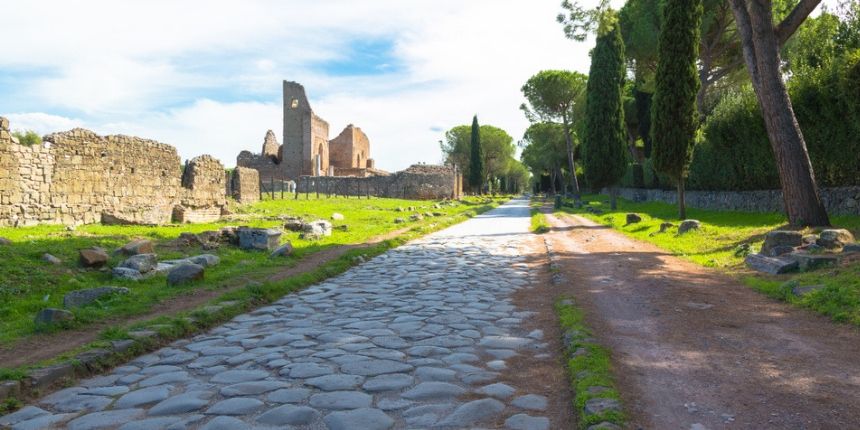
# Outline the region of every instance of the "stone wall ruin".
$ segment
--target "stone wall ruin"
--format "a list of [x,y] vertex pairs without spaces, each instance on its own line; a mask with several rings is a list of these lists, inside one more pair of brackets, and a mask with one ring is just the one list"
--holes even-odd
[[303,176],[297,183],[297,193],[313,193],[334,194],[354,196],[368,196],[422,200],[457,199],[462,198],[462,176],[456,168],[445,166],[417,164],[395,174],[364,177],[321,177]]
[[94,223],[162,224],[170,222],[176,214],[179,222],[217,220],[226,204],[224,166],[209,155],[198,157],[187,164],[184,173],[176,148],[155,141],[122,135],[100,136],[91,131],[79,128],[67,132],[45,135],[43,145],[23,146],[9,134],[9,122],[0,117],[0,226],[22,226],[43,223],[72,225]]

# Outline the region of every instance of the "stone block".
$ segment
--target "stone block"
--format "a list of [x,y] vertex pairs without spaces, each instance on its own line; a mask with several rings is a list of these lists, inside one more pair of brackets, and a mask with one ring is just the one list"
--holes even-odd
[[844,245],[843,249],[843,253],[853,253],[860,252],[860,243],[856,243],[852,244]]
[[628,213],[626,216],[626,222],[628,225],[638,223],[642,221],[642,217],[637,214],[633,213]]
[[92,268],[98,268],[104,266],[107,262],[109,258],[108,254],[102,248],[91,248],[87,249],[83,249],[79,251],[79,259],[82,266]]
[[699,230],[701,227],[701,222],[697,220],[688,219],[681,222],[678,228],[678,234],[684,234],[692,230]]
[[821,285],[801,286],[797,285],[792,287],[792,293],[796,296],[801,297],[815,291],[821,290],[821,289],[825,288],[825,285]]
[[52,254],[47,253],[42,255],[42,261],[55,265],[59,265],[63,262],[58,258],[57,257],[52,255]]
[[284,257],[289,256],[293,252],[293,248],[290,242],[288,242],[283,245],[279,247],[274,251],[270,255],[271,258],[280,257]]
[[61,364],[35,369],[30,371],[26,379],[26,383],[31,389],[38,390],[42,390],[62,380],[74,377],[75,373],[74,366],[70,363],[61,363]]
[[140,240],[135,240],[128,243],[117,250],[117,254],[118,253],[130,256],[141,254],[154,254],[154,245],[152,241],[144,239],[138,239]]
[[154,254],[138,254],[130,257],[121,263],[120,263],[119,267],[132,269],[144,274],[149,272],[155,269],[157,264],[157,256]]
[[280,243],[281,231],[273,229],[267,229],[242,227],[238,231],[240,249],[251,250],[258,250],[271,251],[276,250]]
[[34,321],[37,326],[42,325],[52,325],[74,320],[74,315],[70,312],[66,310],[51,308],[46,308],[39,311],[36,315]]
[[778,230],[767,233],[760,253],[769,256],[775,256],[780,254],[773,253],[773,250],[778,247],[798,247],[803,245],[803,235],[799,232],[795,231]]
[[839,263],[839,256],[831,254],[811,254],[803,252],[796,252],[787,255],[786,257],[798,263],[799,269],[804,271],[813,270],[823,267],[835,265]]
[[167,277],[167,281],[168,285],[179,285],[195,281],[202,280],[204,277],[204,267],[193,263],[188,263],[186,264],[182,264],[170,270]]
[[799,266],[798,262],[795,260],[783,257],[770,257],[759,254],[751,254],[745,257],[745,262],[748,267],[757,271],[770,274],[781,274],[790,272],[796,270]]
[[828,249],[840,249],[846,245],[854,243],[855,239],[853,235],[850,231],[843,229],[828,229],[822,231],[819,236],[819,238],[816,242],[816,244]]

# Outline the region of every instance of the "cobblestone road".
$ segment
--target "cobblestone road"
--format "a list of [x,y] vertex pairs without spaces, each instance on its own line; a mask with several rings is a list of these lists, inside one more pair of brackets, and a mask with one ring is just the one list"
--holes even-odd
[[498,381],[504,372],[516,372],[505,361],[518,354],[546,355],[541,331],[527,332],[521,327],[530,314],[514,308],[510,295],[530,281],[519,246],[529,224],[528,201],[516,200],[491,212],[393,250],[332,279],[282,299],[272,305],[238,317],[208,333],[172,345],[132,361],[105,376],[82,381],[80,385],[51,394],[33,405],[0,419],[0,426],[9,425],[14,429],[67,428],[75,430],[103,428],[240,430],[247,428],[345,429],[368,430],[396,428],[502,428],[539,430],[549,428],[549,420],[543,416],[548,400]]

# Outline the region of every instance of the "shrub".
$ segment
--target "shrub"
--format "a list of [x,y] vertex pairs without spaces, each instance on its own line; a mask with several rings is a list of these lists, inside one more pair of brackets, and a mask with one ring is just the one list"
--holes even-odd
[[35,131],[29,130],[23,131],[17,130],[10,133],[18,139],[20,144],[28,146],[38,145],[42,143],[42,139]]

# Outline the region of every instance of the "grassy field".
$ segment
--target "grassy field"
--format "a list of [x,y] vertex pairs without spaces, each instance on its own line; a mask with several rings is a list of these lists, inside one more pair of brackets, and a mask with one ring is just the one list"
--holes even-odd
[[[658,202],[636,203],[620,199],[617,211],[609,210],[608,196],[596,195],[583,196],[583,201],[593,208],[601,210],[602,214],[589,213],[582,209],[564,208],[564,212],[577,214],[613,228],[633,238],[652,243],[681,257],[705,266],[719,268],[735,273],[743,267],[743,260],[746,252],[758,252],[766,232],[786,226],[787,220],[782,214],[734,212],[688,209],[688,217],[702,222],[701,230],[678,236],[675,228],[659,234],[659,225],[664,222],[671,222],[678,226],[676,206]],[[816,271],[775,276],[756,274],[740,270],[742,280],[748,285],[772,297],[806,307],[831,317],[836,321],[860,325],[860,261],[840,266]],[[834,216],[830,219],[834,226],[851,230],[855,237],[860,237],[860,216]],[[822,285],[823,289],[798,297],[791,293],[791,286],[803,286]],[[626,225],[626,213],[638,213],[642,218],[642,222]],[[749,251],[744,248],[743,244],[749,244]]]
[[[0,347],[36,333],[33,317],[40,309],[48,307],[62,308],[63,295],[74,290],[110,285],[126,287],[132,291],[127,295],[118,295],[75,310],[75,321],[67,327],[80,327],[110,317],[123,317],[143,314],[163,300],[202,289],[221,290],[233,279],[250,275],[256,278],[262,278],[284,267],[293,265],[303,257],[331,246],[362,243],[373,237],[404,228],[429,232],[439,225],[448,225],[490,208],[498,202],[472,199],[451,205],[443,204],[434,207],[435,202],[388,199],[355,199],[334,198],[317,200],[269,200],[241,208],[234,220],[208,224],[169,225],[156,227],[87,225],[68,232],[64,226],[41,226],[21,228],[0,228],[0,236],[9,239],[13,244],[0,247],[0,331]],[[221,264],[207,269],[205,280],[184,287],[167,287],[164,275],[137,282],[113,280],[110,271],[86,270],[78,266],[78,249],[99,246],[111,251],[136,238],[154,239],[160,260],[185,257],[206,252],[217,254],[221,259]],[[316,241],[301,240],[298,233],[285,231],[281,242],[291,241],[295,253],[288,258],[270,259],[267,253],[243,251],[236,247],[225,245],[214,251],[205,251],[197,247],[180,248],[168,246],[168,242],[177,238],[181,232],[197,233],[230,225],[245,225],[257,227],[279,227],[283,223],[276,217],[286,215],[300,216],[307,220],[329,219],[334,211],[345,215],[344,221],[332,221],[335,227],[332,236]],[[41,255],[49,253],[61,259],[63,264],[55,265],[42,261]],[[440,215],[410,222],[410,214],[436,212]],[[123,259],[115,255],[108,264],[113,267]],[[396,218],[403,218],[407,222],[395,223]]]

